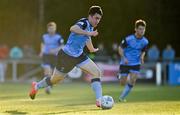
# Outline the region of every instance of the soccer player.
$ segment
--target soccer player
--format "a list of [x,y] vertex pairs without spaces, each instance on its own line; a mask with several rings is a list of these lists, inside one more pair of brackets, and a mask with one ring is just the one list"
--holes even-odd
[[55,84],[64,79],[64,78],[70,70],[72,70],[74,66],[77,66],[85,72],[91,75],[92,75],[91,84],[91,86],[95,94],[96,98],[96,105],[97,107],[101,107],[101,102],[100,98],[102,97],[102,90],[100,78],[101,78],[101,72],[97,65],[89,58],[83,53],[83,50],[86,45],[90,52],[97,52],[99,48],[94,48],[91,38],[92,36],[95,37],[99,34],[97,30],[93,30],[93,28],[97,26],[101,19],[103,14],[102,10],[100,6],[93,6],[89,8],[88,18],[84,18],[80,19],[77,23],[70,28],[71,33],[70,34],[67,42],[63,48],[63,49],[58,52],[57,59],[57,64],[52,76],[51,77],[47,77],[38,82],[32,82],[32,88],[29,94],[30,98],[34,99],[39,89]]
[[[55,22],[49,22],[47,25],[47,33],[46,33],[42,36],[41,43],[41,47],[40,58],[41,56],[43,58],[43,62],[42,67],[44,71],[44,76],[47,77],[51,76],[56,63],[56,56],[59,50],[62,48],[64,40],[63,39],[61,35],[57,33],[56,34],[56,29],[57,27]],[[47,94],[50,94],[50,90],[51,88],[52,87],[48,86],[45,91],[46,91]]]
[[140,65],[144,63],[144,59],[145,53],[147,49],[148,41],[144,36],[146,27],[146,22],[142,20],[137,20],[135,23],[135,34],[130,35],[123,39],[119,47],[119,53],[121,57],[120,66],[120,73],[119,75],[120,83],[125,85],[124,89],[119,98],[119,101],[125,102],[126,101],[126,97],[129,93],[135,84],[135,83],[140,71]]

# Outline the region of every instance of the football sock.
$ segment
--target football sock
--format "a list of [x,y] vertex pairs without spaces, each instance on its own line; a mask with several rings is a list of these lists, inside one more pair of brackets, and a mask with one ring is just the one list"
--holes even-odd
[[120,96],[121,99],[123,99],[128,95],[131,90],[133,86],[134,85],[129,84],[125,84],[127,85],[125,86],[123,91]]
[[95,93],[96,99],[100,99],[102,96],[102,88],[100,78],[95,78],[91,80],[91,86],[93,90]]
[[50,77],[44,77],[44,79],[43,79],[37,83],[36,88],[37,90],[45,87],[52,86],[52,85],[50,81]]

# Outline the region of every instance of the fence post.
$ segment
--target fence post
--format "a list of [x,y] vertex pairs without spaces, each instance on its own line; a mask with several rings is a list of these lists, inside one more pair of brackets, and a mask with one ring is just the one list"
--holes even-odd
[[162,67],[160,62],[159,61],[156,65],[156,85],[159,86],[162,84],[162,73],[161,75],[162,71]]
[[13,78],[12,77],[13,81],[17,81],[17,62],[16,61],[12,61],[12,72],[13,76],[12,74]]

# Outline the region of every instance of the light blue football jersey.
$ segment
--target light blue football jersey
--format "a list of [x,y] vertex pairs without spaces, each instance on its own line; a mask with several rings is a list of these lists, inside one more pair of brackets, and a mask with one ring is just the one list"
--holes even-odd
[[141,63],[140,57],[142,52],[146,50],[147,48],[148,42],[147,38],[143,37],[141,38],[135,38],[137,37],[133,34],[134,35],[131,35],[127,37],[122,41],[120,46],[123,48],[124,55],[127,59],[128,60],[128,64],[125,64],[124,60],[122,59],[121,58],[120,64],[123,65],[140,65]]
[[[69,36],[68,40],[63,49],[64,52],[69,55],[73,57],[79,57],[83,52],[84,46],[85,48],[86,43],[90,38],[91,40],[91,37],[86,35],[82,35],[72,32],[71,32]],[[87,18],[83,18],[79,20],[75,25],[77,25],[82,29],[89,32],[93,31],[93,27],[89,22]]]
[[42,38],[42,42],[44,45],[43,49],[42,50],[43,54],[49,54],[50,50],[53,49],[57,48],[62,44],[63,44],[64,41],[62,37],[60,37],[62,36],[58,34],[50,35],[47,33],[43,35]]

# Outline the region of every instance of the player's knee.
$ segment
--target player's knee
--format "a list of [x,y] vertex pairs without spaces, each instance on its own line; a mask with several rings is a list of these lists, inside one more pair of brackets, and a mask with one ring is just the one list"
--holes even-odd
[[126,83],[127,78],[126,77],[122,77],[120,80],[120,84],[123,85],[127,84]]
[[135,85],[137,77],[135,76],[136,77],[131,77],[129,80],[129,84],[134,85]]
[[128,84],[129,82],[129,84],[134,86],[135,85],[135,81],[129,80]]
[[94,78],[101,78],[102,74],[102,71],[99,69],[97,69],[95,73],[94,71]]
[[60,81],[64,79],[64,77],[60,76],[53,76],[51,79],[51,83],[54,84],[56,84]]

